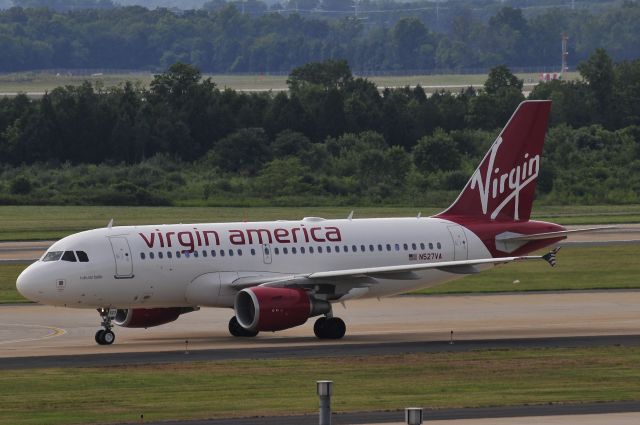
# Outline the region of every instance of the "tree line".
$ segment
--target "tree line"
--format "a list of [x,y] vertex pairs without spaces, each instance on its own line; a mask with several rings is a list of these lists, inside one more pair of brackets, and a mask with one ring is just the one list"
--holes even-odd
[[[0,12],[0,72],[40,69],[67,69],[80,68],[161,70],[178,61],[191,64],[206,72],[288,73],[294,68],[309,62],[331,59],[346,59],[358,74],[385,71],[488,69],[495,64],[503,63],[511,67],[533,67],[537,69],[560,70],[560,31],[568,32],[572,64],[584,60],[595,48],[604,47],[615,60],[640,58],[640,4],[636,2],[614,3],[603,9],[532,8],[536,13],[513,7],[499,7],[490,1],[479,15],[470,3],[450,1],[437,10],[433,2],[398,3],[382,2],[358,2],[359,9],[393,7],[400,8],[398,13],[372,13],[361,19],[356,16],[327,18],[285,11],[253,14],[248,10],[252,2],[230,3],[212,0],[201,9],[177,12],[166,9],[149,10],[142,7],[110,7],[107,0],[96,1],[94,9],[64,9],[60,11],[36,7],[41,0],[15,0],[28,8],[16,7]],[[340,0],[333,7],[340,8],[349,3]],[[55,4],[64,0],[48,1],[43,4]],[[74,0],[71,6],[84,0]]]
[[[265,203],[300,204],[346,204],[401,203],[414,205],[445,205],[458,193],[523,96],[522,83],[506,66],[493,67],[482,90],[466,89],[453,93],[441,91],[429,96],[420,87],[379,90],[369,80],[354,76],[345,61],[327,61],[299,66],[288,76],[289,93],[244,93],[220,89],[192,66],[178,63],[155,77],[148,89],[130,84],[106,89],[86,83],[78,87],[60,87],[36,101],[23,96],[0,99],[0,203],[162,204],[256,205]],[[554,81],[538,85],[529,97],[553,100],[551,122],[537,194],[548,202],[630,203],[640,201],[640,105],[635,101],[640,93],[640,60],[614,63],[604,50],[598,50],[579,67],[583,80],[574,82]]]

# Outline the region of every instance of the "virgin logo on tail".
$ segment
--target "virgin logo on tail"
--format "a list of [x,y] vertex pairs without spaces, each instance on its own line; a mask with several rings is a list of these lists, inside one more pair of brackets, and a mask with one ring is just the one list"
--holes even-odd
[[480,217],[484,219],[504,221],[516,221],[529,220],[535,194],[536,180],[539,175],[541,156],[550,109],[550,101],[525,101],[520,104],[503,130],[495,141],[454,203],[438,217],[460,221],[469,218],[476,219]]
[[517,166],[506,172],[501,172],[500,168],[494,168],[495,159],[503,140],[502,137],[498,137],[490,149],[488,166],[484,176],[480,168],[476,169],[470,181],[470,189],[478,188],[483,215],[488,215],[489,198],[495,199],[500,195],[504,194],[508,189],[512,192],[502,198],[502,202],[491,211],[490,219],[495,219],[498,215],[508,204],[514,198],[514,219],[519,221],[519,211],[520,191],[529,184],[535,181],[539,172],[540,156],[536,155],[532,157],[527,153],[524,156],[524,162]]

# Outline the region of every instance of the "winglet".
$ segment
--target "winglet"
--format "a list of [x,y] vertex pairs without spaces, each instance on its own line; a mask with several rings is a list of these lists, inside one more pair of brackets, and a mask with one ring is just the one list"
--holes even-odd
[[353,209],[348,216],[347,219],[351,221],[353,217],[354,213]]
[[108,229],[111,229],[113,225],[114,219],[113,221],[113,217],[109,222],[107,226]]

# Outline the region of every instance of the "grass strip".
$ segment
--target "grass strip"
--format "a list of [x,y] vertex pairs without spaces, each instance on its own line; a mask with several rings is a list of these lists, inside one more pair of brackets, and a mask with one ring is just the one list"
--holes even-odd
[[[111,207],[89,206],[0,206],[0,241],[59,239],[72,233],[105,226],[112,217],[117,225],[251,221],[286,219],[298,220],[305,216],[318,216],[328,218],[346,218],[352,208],[344,207],[157,207]],[[542,206],[536,209],[533,215],[533,219],[551,221],[566,225],[577,224],[633,223],[640,222],[640,205],[606,206]],[[410,207],[355,207],[355,218],[378,217],[414,217],[419,211],[424,216],[435,214],[444,209],[437,207],[420,208]]]
[[564,290],[613,289],[623,289],[640,288],[640,264],[637,260],[640,253],[640,245],[613,245],[602,246],[562,248],[557,257],[557,266],[553,268],[541,261],[530,261],[505,264],[487,271],[445,284],[416,292],[423,294],[437,294],[511,292]]
[[0,304],[28,302],[27,300],[18,293],[16,289],[16,280],[20,273],[27,267],[26,265],[4,264],[0,264]]
[[[123,85],[128,81],[139,84],[148,88],[153,78],[153,73],[96,74],[90,75],[56,74],[44,72],[21,72],[0,75],[0,83],[3,92],[38,92],[51,91],[56,87],[69,85],[76,86],[88,81],[103,87],[111,87]],[[450,75],[375,76],[367,78],[380,87],[402,87],[408,85],[413,86],[419,84],[423,86],[447,86],[470,85],[479,86],[483,85],[487,78],[487,74],[452,74]],[[287,87],[286,81],[288,77],[284,75],[217,75],[205,74],[204,78],[210,78],[217,84],[220,89],[230,88],[236,90],[280,90]],[[518,77],[524,79],[525,83],[538,83],[539,73],[520,73]],[[565,77],[570,80],[577,79],[579,74],[574,72]],[[450,91],[457,92],[459,88],[451,86]],[[427,92],[434,90],[426,87]]]
[[529,404],[605,402],[640,399],[640,347],[603,347],[572,349],[504,350],[460,353],[416,354],[385,356],[274,360],[257,360],[98,368],[23,370],[4,371],[0,376],[0,424],[43,424],[104,423],[137,420],[142,413],[147,421],[309,413],[317,411],[315,380],[331,379],[335,382],[333,402],[334,410],[340,412],[367,410],[401,409],[410,405],[438,408],[498,406]]
[[[564,290],[613,289],[627,289],[640,288],[640,263],[636,260],[640,255],[640,245],[616,245],[606,246],[563,248],[558,255],[558,266],[551,268],[541,261],[534,261],[506,264],[490,270],[442,285],[415,292],[421,294],[491,293],[496,292],[514,292]],[[18,274],[27,267],[23,265],[0,264],[0,304],[27,301],[16,291],[15,284]]]

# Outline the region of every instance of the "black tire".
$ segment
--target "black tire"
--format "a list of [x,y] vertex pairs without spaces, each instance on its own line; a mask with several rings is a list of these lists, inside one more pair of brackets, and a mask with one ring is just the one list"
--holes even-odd
[[103,338],[105,330],[101,329],[102,330],[98,330],[95,335],[95,339],[96,343],[100,345],[104,345],[104,340]]
[[328,334],[329,334],[328,338],[333,339],[342,339],[346,332],[346,326],[345,322],[341,319],[336,317],[334,317],[327,320],[328,327],[329,331]]
[[103,334],[102,335],[102,340],[104,345],[112,345],[115,340],[115,334],[110,330],[106,331],[105,330]]
[[341,339],[345,335],[346,331],[346,326],[343,320],[339,318],[335,317],[330,318],[322,317],[317,319],[314,325],[314,332],[316,336],[320,339]]
[[260,332],[248,330],[244,328],[238,323],[237,319],[234,315],[229,322],[228,328],[231,335],[237,337],[255,337]]
[[315,321],[314,326],[314,334],[315,334],[317,338],[322,339],[326,338],[325,333],[326,324],[327,318],[325,317],[320,317]]

